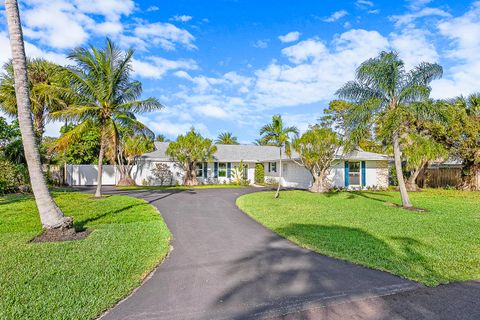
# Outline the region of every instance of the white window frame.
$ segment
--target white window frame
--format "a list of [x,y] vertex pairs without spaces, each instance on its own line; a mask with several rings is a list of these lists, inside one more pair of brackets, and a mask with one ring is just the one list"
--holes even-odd
[[[203,162],[197,162],[196,165],[196,177],[203,177],[203,172],[204,166]],[[200,171],[200,175],[198,174]]]
[[269,162],[268,167],[268,171],[271,172],[275,172],[276,174],[277,170],[277,163],[275,162]]
[[[219,162],[218,165],[218,177],[221,178],[226,178],[227,176],[227,163],[225,162]],[[221,165],[224,165],[224,167],[222,170]],[[222,174],[223,171],[223,176]]]
[[[362,161],[349,161],[349,185],[352,186],[356,187],[361,186],[362,181],[361,162]],[[353,184],[352,181],[352,177],[351,164],[354,163],[358,163],[358,184]]]

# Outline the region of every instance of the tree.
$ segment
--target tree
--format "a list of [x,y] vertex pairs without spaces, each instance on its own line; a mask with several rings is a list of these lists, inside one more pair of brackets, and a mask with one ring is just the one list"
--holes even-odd
[[167,142],[169,141],[163,134],[159,134],[155,137],[155,141],[160,142]]
[[[410,104],[408,108],[404,108],[401,132],[401,142],[403,154],[406,161],[405,169],[408,170],[410,174],[406,182],[406,187],[408,191],[419,191],[416,181],[422,169],[423,171],[430,161],[445,159],[448,155],[448,151],[443,142],[446,134],[447,116],[446,104],[442,101],[434,101],[430,99]],[[426,109],[428,117],[424,115]]]
[[[100,148],[98,158],[98,173],[95,197],[101,197],[101,191],[103,167],[103,163],[108,147],[113,148],[109,151],[115,152],[118,141],[118,127],[123,126],[131,129],[138,133],[149,131],[141,122],[136,119],[135,114],[161,109],[163,106],[154,98],[139,100],[142,90],[141,82],[129,80],[132,69],[132,62],[133,50],[129,48],[128,52],[123,52],[107,39],[105,48],[99,49],[93,46],[89,48],[77,48],[70,53],[68,58],[75,62],[76,66],[69,69],[67,74],[73,86],[73,91],[77,94],[78,100],[77,104],[51,114],[54,118],[74,120],[77,126],[59,139],[58,148],[63,148],[93,128],[100,128]],[[114,153],[111,158],[115,159]]]
[[15,92],[17,108],[17,113],[30,179],[31,185],[43,228],[50,231],[58,231],[73,230],[73,219],[69,217],[65,217],[49,193],[41,167],[40,156],[33,128],[29,91],[26,59],[18,5],[17,0],[5,0],[5,8],[12,52],[12,62],[14,73]]
[[274,115],[270,124],[265,125],[260,129],[261,141],[266,144],[271,143],[279,148],[279,178],[277,190],[274,197],[278,199],[280,190],[282,177],[283,173],[282,168],[282,151],[284,148],[288,155],[290,151],[290,134],[298,134],[298,130],[295,126],[288,127],[284,127],[282,119],[280,115]]
[[[62,151],[58,154],[62,154],[63,159],[66,163],[73,164],[93,164],[98,162],[98,156],[100,148],[100,128],[96,127],[93,127],[79,135],[66,138],[62,137],[65,135],[72,135],[71,131],[77,126],[74,124],[68,124],[61,127],[60,131],[61,135],[59,139],[53,142],[49,147],[49,152]],[[63,142],[67,142],[64,146],[58,143],[63,141]]]
[[320,120],[320,124],[324,127],[330,127],[340,135],[340,137],[344,138],[344,144],[343,146],[346,151],[350,151],[355,148],[358,147],[365,151],[381,153],[385,151],[382,142],[378,140],[374,131],[370,128],[363,128],[359,127],[355,132],[350,131],[348,137],[345,136],[348,130],[347,125],[347,118],[353,108],[357,107],[354,103],[343,100],[332,100],[324,111],[324,116]]
[[259,138],[254,140],[253,144],[259,146],[274,146],[274,143],[273,142],[269,142],[263,141],[262,137]]
[[184,185],[190,186],[197,185],[198,183],[196,175],[196,167],[197,163],[205,162],[211,160],[213,155],[217,151],[217,147],[213,144],[211,140],[203,137],[192,128],[187,134],[178,136],[176,141],[170,143],[166,151],[166,154],[178,162],[184,171]]
[[[68,90],[65,86],[65,72],[64,68],[60,66],[43,59],[27,60],[28,86],[29,86],[31,111],[33,116],[33,122],[34,132],[40,142],[45,130],[45,123],[50,112],[64,108],[68,103],[68,97],[66,94]],[[16,116],[17,112],[17,104],[15,95],[13,67],[11,62],[4,65],[4,71],[0,78],[0,109],[11,116]]]
[[441,143],[437,142],[429,136],[416,133],[411,133],[404,139],[409,141],[404,143],[403,153],[407,159],[406,164],[406,169],[411,172],[406,182],[406,187],[408,191],[418,191],[419,189],[416,181],[419,174],[428,164],[431,161],[444,158],[448,156],[448,152]]
[[341,141],[336,133],[332,129],[318,126],[311,126],[308,131],[293,140],[292,145],[293,149],[299,153],[300,157],[299,161],[291,159],[308,170],[312,176],[313,183],[309,191],[316,192],[327,192],[330,186],[325,182],[332,164],[341,145]]
[[136,162],[137,157],[141,156],[141,155],[154,149],[152,136],[150,137],[143,135],[122,135],[119,141],[118,148],[117,157],[117,161],[120,174],[120,179],[117,185],[124,186],[128,186],[135,185],[135,180],[131,176],[131,172]]
[[348,129],[347,134],[351,135],[356,132],[365,132],[373,124],[382,126],[392,144],[396,171],[403,207],[412,207],[405,184],[402,167],[402,153],[400,145],[400,133],[402,113],[413,102],[420,101],[428,98],[431,90],[429,86],[431,81],[442,76],[443,71],[441,65],[423,62],[410,71],[405,71],[404,63],[395,52],[382,52],[378,57],[372,58],[362,63],[356,70],[356,80],[348,82],[335,93],[341,98],[348,99],[357,104],[352,110],[348,117]]
[[233,136],[233,134],[229,132],[224,132],[220,133],[215,141],[216,144],[233,145],[238,145],[237,137]]
[[449,125],[446,131],[447,135],[445,143],[449,147],[452,157],[462,161],[462,181],[460,188],[466,190],[479,190],[480,188],[477,182],[480,169],[480,92],[466,97],[459,97],[450,102],[448,107]]

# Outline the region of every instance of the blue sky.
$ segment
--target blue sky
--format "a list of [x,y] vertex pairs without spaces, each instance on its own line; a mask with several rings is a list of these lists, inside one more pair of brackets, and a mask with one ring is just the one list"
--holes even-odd
[[[429,0],[409,1],[373,1],[367,0],[345,1],[296,1],[280,0],[257,1],[227,0],[195,1],[71,0],[20,0],[26,44],[27,55],[46,58],[65,65],[69,63],[65,56],[72,48],[89,44],[103,45],[106,35],[124,48],[132,47],[136,50],[134,64],[134,78],[143,82],[145,96],[155,96],[167,107],[162,111],[141,115],[140,119],[156,132],[173,138],[193,126],[206,136],[213,138],[223,131],[233,132],[244,143],[249,143],[258,137],[258,129],[275,114],[282,114],[288,124],[297,126],[303,130],[318,119],[340,85],[353,78],[355,68],[363,61],[378,54],[382,50],[397,50],[409,68],[422,61],[438,62],[444,66],[444,78],[433,83],[433,97],[444,98],[480,91],[480,1]],[[10,55],[3,9],[0,5],[0,63],[6,61]],[[49,123],[47,135],[58,135],[59,124]]]

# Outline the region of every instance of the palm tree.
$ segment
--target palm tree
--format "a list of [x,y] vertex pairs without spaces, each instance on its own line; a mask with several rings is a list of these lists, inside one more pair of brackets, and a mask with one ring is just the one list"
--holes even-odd
[[[104,159],[107,151],[117,152],[118,131],[120,126],[128,127],[138,133],[154,136],[152,132],[135,117],[135,113],[149,112],[163,108],[156,98],[149,98],[145,100],[139,100],[142,90],[141,82],[129,80],[132,69],[132,60],[133,50],[129,48],[128,52],[123,52],[107,39],[105,48],[99,49],[92,46],[88,48],[76,48],[67,57],[76,63],[76,67],[69,69],[68,76],[75,91],[78,95],[80,100],[77,105],[72,105],[65,109],[52,113],[52,117],[62,119],[70,119],[77,123],[76,127],[60,138],[57,144],[59,150],[93,127],[100,128],[100,148],[98,160],[98,173],[95,197],[101,197],[102,176]],[[115,154],[111,154],[111,159],[115,159]]]
[[40,156],[33,128],[30,101],[26,59],[18,5],[17,0],[5,0],[5,6],[12,53],[12,62],[14,74],[15,92],[17,108],[17,112],[30,179],[32,189],[39,213],[41,222],[44,229],[51,230],[55,229],[59,230],[70,229],[73,225],[73,219],[66,217],[56,204],[51,196],[47,187],[41,167]]
[[221,133],[220,133],[215,141],[216,144],[235,145],[238,145],[237,137],[233,136],[233,134],[229,132],[223,132]]
[[[356,71],[356,80],[348,82],[335,93],[341,98],[348,99],[358,104],[352,110],[348,117],[348,125],[350,132],[358,132],[358,128],[367,128],[373,123],[381,124],[383,130],[388,133],[388,139],[392,141],[396,171],[403,207],[411,207],[402,170],[402,157],[400,145],[400,133],[402,113],[411,103],[428,98],[431,90],[429,86],[431,81],[442,76],[443,71],[441,65],[423,62],[408,72],[405,71],[404,63],[395,52],[382,52],[378,57],[370,59],[362,63]],[[424,115],[428,116],[429,110],[425,109]]]
[[269,145],[271,144],[277,146],[279,149],[280,160],[279,161],[279,178],[277,190],[274,198],[278,198],[281,185],[282,176],[283,172],[282,165],[282,150],[285,149],[286,153],[290,153],[290,134],[298,135],[298,130],[295,126],[288,127],[284,127],[282,119],[280,115],[274,115],[270,124],[265,125],[260,129],[261,141],[264,145]]
[[[64,68],[48,61],[43,59],[34,59],[32,60],[27,60],[28,85],[29,85],[31,111],[33,116],[33,123],[34,131],[39,141],[42,139],[45,129],[45,123],[49,113],[50,112],[64,108],[67,104],[68,98],[66,95],[67,89],[64,85]],[[0,78],[0,110],[11,116],[16,116],[17,112],[17,105],[14,87],[14,75],[12,62],[9,62],[4,65],[4,71]]]

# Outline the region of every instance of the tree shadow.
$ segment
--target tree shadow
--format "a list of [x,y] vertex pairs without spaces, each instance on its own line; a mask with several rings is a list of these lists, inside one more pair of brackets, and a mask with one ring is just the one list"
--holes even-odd
[[392,195],[378,192],[366,191],[343,191],[341,192],[330,192],[323,194],[327,197],[333,197],[347,194],[346,199],[353,200],[351,199],[356,199],[357,197],[361,197],[372,200],[384,203],[388,202],[387,200],[391,199],[393,197]]
[[114,216],[121,213],[129,210],[135,207],[142,206],[145,204],[143,203],[136,203],[138,204],[134,204],[123,207],[116,210],[111,211],[107,211],[103,213],[99,214],[95,216],[91,216],[85,219],[77,221],[74,221],[74,226],[77,231],[81,231],[86,229],[86,225],[90,223],[98,221],[108,216]]
[[[351,300],[369,296],[382,295],[396,291],[415,288],[420,285],[387,273],[362,267],[354,264],[315,253],[298,247],[273,234],[261,247],[232,262],[227,272],[232,279],[236,279],[218,299],[214,309],[226,309],[235,310],[233,319],[247,319],[274,316]],[[275,231],[284,236],[290,236],[311,247],[320,243],[326,252],[339,252],[356,256],[357,263],[362,255],[367,256],[372,252],[380,252],[375,261],[387,265],[395,262],[399,254],[383,241],[359,229],[336,226],[293,224]],[[421,258],[420,253],[406,241],[406,253]]]

